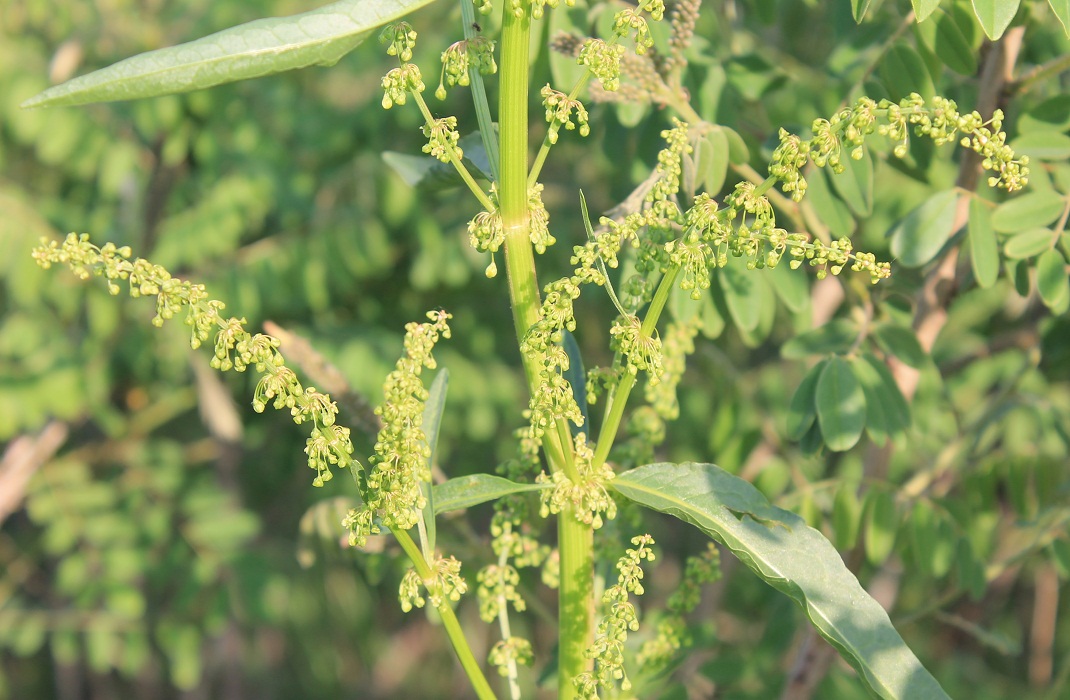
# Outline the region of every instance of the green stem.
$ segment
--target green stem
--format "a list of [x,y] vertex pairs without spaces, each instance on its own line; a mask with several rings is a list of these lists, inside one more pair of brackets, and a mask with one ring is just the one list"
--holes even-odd
[[[486,210],[493,211],[494,204],[478,185],[463,163],[457,155],[457,149],[452,147],[446,148],[451,163],[471,191]],[[411,92],[428,126],[432,125],[435,120],[422,96],[417,92]]]
[[[504,9],[501,43],[500,96],[499,118],[501,153],[499,208],[505,233],[505,259],[516,334],[519,343],[538,319],[541,305],[531,241],[528,206],[528,122],[530,6],[526,0],[521,0],[519,18],[507,2]],[[592,595],[593,589],[593,532],[590,526],[577,522],[571,508],[559,513],[559,543],[562,576],[559,613],[559,696],[566,699],[576,696],[571,678],[591,667],[583,653],[593,633]],[[562,470],[571,478],[577,477],[568,444],[561,436],[564,419],[560,419],[556,430],[546,430],[544,446],[551,469]],[[540,380],[533,363],[523,358],[529,385],[534,391]]]
[[[605,462],[616,437],[629,395],[636,382],[636,376],[626,371],[614,389],[608,393],[606,413],[595,450],[593,468],[597,471]],[[679,271],[679,267],[672,267],[662,278],[647,311],[639,332],[643,338],[650,338],[655,331],[656,326],[674,285]]]
[[[460,662],[470,680],[477,695],[482,700],[496,700],[496,696],[489,684],[468,644],[455,613],[446,599],[442,604],[436,607],[448,636]],[[393,533],[414,566],[421,579],[430,580],[433,576],[433,572],[421,553],[419,548],[407,532],[393,529]]]

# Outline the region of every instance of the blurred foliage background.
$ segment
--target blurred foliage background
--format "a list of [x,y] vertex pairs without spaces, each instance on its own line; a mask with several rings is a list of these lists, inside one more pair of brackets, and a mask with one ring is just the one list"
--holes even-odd
[[[297,13],[312,5],[295,0],[0,0],[0,442],[6,443],[0,487],[0,698],[319,698],[464,697],[467,691],[436,623],[420,612],[402,616],[395,601],[401,565],[391,551],[355,552],[337,546],[345,478],[313,490],[302,452],[305,436],[285,415],[253,414],[246,378],[209,372],[205,353],[190,352],[183,326],[152,328],[152,306],[35,266],[29,251],[40,239],[75,231],[127,246],[181,276],[201,281],[254,329],[270,320],[310,341],[372,403],[399,352],[403,324],[440,305],[454,313],[454,338],[437,352],[452,377],[438,460],[448,476],[488,470],[510,456],[526,399],[504,286],[482,275],[487,262],[470,251],[465,226],[475,207],[456,206],[458,189],[412,189],[383,162],[383,150],[416,155],[422,143],[416,109],[381,110],[379,80],[391,64],[371,40],[333,67],[130,104],[24,112],[17,105],[47,86],[139,52],[188,40],[256,17]],[[1018,237],[1046,226],[1065,251],[1070,117],[1065,70],[1010,85],[1003,97],[1010,135],[1035,154],[1031,207],[1004,211],[998,278],[979,285],[971,271],[948,304],[948,323],[930,352],[906,338],[926,270],[897,267],[893,281],[872,291],[850,277],[829,284],[765,277],[745,294],[714,290],[679,398],[682,410],[658,459],[713,461],[754,481],[767,495],[829,533],[869,590],[886,602],[907,640],[955,698],[1065,697],[1070,671],[1070,627],[1065,582],[1070,575],[1070,371],[1066,301],[1037,289],[1037,251]],[[942,2],[940,36],[911,24],[909,2],[887,0],[857,27],[848,0],[723,0],[704,4],[688,76],[693,105],[706,120],[733,128],[747,148],[727,177],[729,187],[751,166],[763,172],[780,126],[798,131],[850,98],[936,91],[974,108],[979,62],[991,48],[965,1]],[[775,698],[812,640],[789,601],[726,561],[726,577],[710,591],[693,623],[699,650],[669,697]],[[670,114],[650,104],[593,104],[590,138],[563,135],[543,175],[558,247],[540,261],[550,277],[584,235],[575,204],[581,187],[593,212],[607,210],[625,198],[652,168]],[[875,360],[918,369],[909,422],[873,421],[857,449],[831,454],[788,438],[788,407],[814,360],[855,351],[858,337]],[[866,159],[868,193],[820,173],[811,178],[813,210],[831,232],[888,258],[887,232],[912,209],[953,185],[961,154],[918,144],[902,162],[878,151]],[[1015,76],[1065,57],[1070,45],[1045,2],[1024,2],[1011,31],[1025,37]],[[462,34],[458,7],[439,2],[410,18],[423,38],[416,58],[431,85],[440,50]],[[647,604],[671,593],[683,557],[703,546],[699,535],[658,519],[649,525],[664,549]],[[592,294],[577,311],[587,365],[606,364],[609,302]],[[858,697],[847,667],[828,659],[815,698]],[[537,39],[535,87],[562,71],[545,27]],[[495,640],[468,600],[460,611],[478,654]],[[554,27],[587,31],[606,17],[580,5]],[[442,108],[475,128],[466,93],[455,90]],[[477,562],[479,538],[461,518],[459,553]],[[475,511],[474,531],[485,529],[487,510]],[[546,659],[553,641],[535,636]]]

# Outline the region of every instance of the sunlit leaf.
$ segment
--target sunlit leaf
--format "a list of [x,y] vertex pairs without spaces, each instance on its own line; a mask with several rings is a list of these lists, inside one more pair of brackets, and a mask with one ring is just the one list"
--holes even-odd
[[972,0],[974,11],[988,37],[993,41],[999,39],[1009,25],[1017,11],[1021,0]]
[[1039,255],[1050,248],[1052,240],[1055,236],[1054,232],[1045,228],[1033,228],[1016,234],[1008,239],[1004,247],[1004,255],[1008,258],[1013,260],[1030,258]]
[[891,250],[898,263],[910,267],[916,267],[926,264],[934,258],[947,242],[953,231],[958,194],[954,189],[931,195],[925,202],[905,216],[889,233],[891,240]]
[[1070,298],[1070,282],[1067,271],[1066,261],[1059,249],[1049,249],[1038,257],[1036,266],[1037,274],[1036,280],[1038,293],[1045,304],[1058,314],[1065,311]]
[[873,0],[851,0],[852,14],[856,23],[861,23],[869,9]]
[[316,65],[329,66],[354,49],[376,29],[428,4],[433,0],[342,0],[320,8],[288,17],[259,19],[180,45],[144,53],[53,87],[25,102],[24,107],[74,105],[105,101],[128,100],[200,89]]
[[[449,370],[443,367],[437,373],[429,389],[422,416],[422,429],[431,452],[428,458],[428,471],[430,472],[435,460],[438,437],[444,410],[449,381]],[[436,546],[435,505],[435,493],[429,482],[423,482],[421,486],[427,501],[422,514],[429,547],[429,551],[434,551]]]
[[975,279],[980,287],[988,288],[997,280],[999,272],[999,256],[996,235],[991,223],[992,210],[983,200],[973,197],[969,206],[968,235],[967,243],[969,250],[971,263]]
[[917,22],[924,22],[940,4],[940,0],[910,0],[916,16]]
[[1034,159],[1048,161],[1059,161],[1070,157],[1070,136],[1054,131],[1037,131],[1023,132],[1009,144],[1017,155],[1026,155]]
[[997,232],[1012,233],[1049,225],[1061,215],[1067,204],[1065,199],[1053,190],[1036,190],[1009,200],[996,207],[991,218],[993,227]]
[[501,477],[487,474],[474,474],[453,478],[434,487],[436,515],[446,512],[463,509],[500,498],[507,495],[543,489],[545,485],[526,483],[517,483]]
[[1049,4],[1062,26],[1067,37],[1070,38],[1070,0],[1048,0]]
[[893,494],[873,489],[867,498],[866,507],[864,541],[867,560],[875,566],[882,564],[890,555],[894,547],[899,524],[899,520]]
[[751,484],[711,464],[660,464],[645,466],[620,474],[609,484],[622,495],[646,507],[669,514],[695,526],[724,545],[763,580],[798,602],[817,631],[852,665],[873,693],[882,698],[934,699],[947,697],[935,679],[927,672],[899,636],[882,607],[864,591],[830,542],[796,515],[774,506]]

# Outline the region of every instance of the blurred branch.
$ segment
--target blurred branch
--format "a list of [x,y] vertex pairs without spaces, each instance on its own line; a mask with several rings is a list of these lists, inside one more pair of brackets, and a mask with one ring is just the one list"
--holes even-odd
[[19,508],[24,497],[28,483],[35,472],[55,454],[64,443],[68,435],[68,428],[66,424],[58,421],[51,421],[35,436],[22,435],[9,443],[0,462],[0,523]]

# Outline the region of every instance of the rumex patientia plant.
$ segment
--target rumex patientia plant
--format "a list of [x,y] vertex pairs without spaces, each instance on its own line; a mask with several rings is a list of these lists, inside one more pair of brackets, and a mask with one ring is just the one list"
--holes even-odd
[[[870,137],[891,144],[893,157],[906,156],[912,138],[960,146],[979,155],[990,186],[1012,192],[1027,184],[1028,160],[1007,147],[1002,114],[962,113],[954,100],[911,94],[899,100],[864,98],[811,125],[809,138],[781,129],[765,176],[743,180],[722,198],[683,187],[697,141],[713,127],[691,107],[682,84],[700,4],[646,0],[616,11],[607,37],[556,37],[554,49],[574,58],[582,76],[571,85],[530,85],[529,49],[532,25],[558,9],[558,2],[461,3],[465,38],[442,49],[436,99],[459,87],[473,90],[479,135],[492,172],[473,171],[460,144],[465,126],[455,115],[439,116],[428,103],[422,70],[413,62],[418,32],[400,17],[424,4],[344,0],[300,16],[271,20],[275,34],[241,26],[215,36],[211,71],[199,46],[176,47],[59,86],[30,101],[32,106],[142,97],[331,61],[376,29],[388,55],[399,61],[381,80],[383,108],[417,108],[423,120],[424,154],[452,168],[474,200],[466,230],[472,248],[490,257],[485,274],[497,278],[497,255],[504,257],[501,304],[510,304],[529,394],[513,460],[480,466],[479,474],[432,487],[431,468],[437,423],[427,421],[444,388],[425,388],[422,372],[438,368],[431,350],[450,335],[449,319],[470,309],[435,310],[405,327],[405,353],[385,381],[373,454],[361,460],[332,398],[302,383],[285,361],[279,339],[246,330],[244,318],[226,318],[203,286],[174,278],[164,269],[110,244],[97,247],[85,234],[43,243],[34,255],[44,267],[63,263],[83,278],[103,276],[111,292],[157,297],[156,325],[180,315],[191,329],[191,346],[214,342],[213,368],[259,373],[253,408],[289,409],[295,423],[310,426],[305,451],[318,488],[330,481],[335,470],[349,469],[361,503],[342,522],[354,547],[386,529],[394,535],[413,566],[399,581],[399,603],[405,612],[432,604],[478,697],[496,697],[453,610],[474,580],[481,618],[499,629],[488,658],[514,699],[523,695],[519,666],[543,664],[530,640],[512,633],[511,617],[527,610],[519,569],[538,568],[543,582],[559,591],[557,686],[560,697],[625,697],[650,684],[689,644],[684,616],[696,606],[698,587],[721,576],[716,547],[692,557],[661,621],[635,654],[627,639],[640,628],[644,569],[657,559],[650,534],[637,534],[616,564],[616,585],[602,586],[595,536],[625,503],[675,515],[724,545],[758,575],[797,601],[821,635],[843,654],[869,690],[884,697],[944,697],[943,692],[825,538],[796,515],[771,505],[752,485],[711,464],[654,462],[668,423],[680,414],[676,391],[699,333],[696,320],[662,318],[676,289],[697,303],[731,264],[756,272],[784,264],[801,275],[859,274],[875,285],[892,276],[892,266],[844,236],[827,240],[780,226],[776,214],[782,200],[801,202],[808,192],[808,167],[844,171],[846,161],[864,159]],[[584,93],[603,103],[645,99],[675,112],[660,135],[664,143],[642,198],[594,225],[578,192],[571,226],[585,230],[587,240],[561,255],[556,227],[543,201],[542,167],[559,139],[589,136],[595,113],[581,101]],[[495,500],[487,562],[473,577],[437,542],[435,517],[450,504],[473,505]],[[584,369],[573,335],[582,333],[574,308],[582,294],[607,295],[616,314],[604,324],[611,364]],[[569,273],[539,285],[537,256],[558,254],[568,258]],[[529,98],[540,97],[545,135],[533,158],[529,146]],[[476,29],[475,13],[501,13],[501,35],[492,39]],[[482,85],[497,75],[500,104],[493,116]],[[667,42],[660,50],[650,26],[668,15]],[[550,517],[556,518],[556,546],[538,538]],[[641,405],[628,411],[634,388],[642,382]]]

